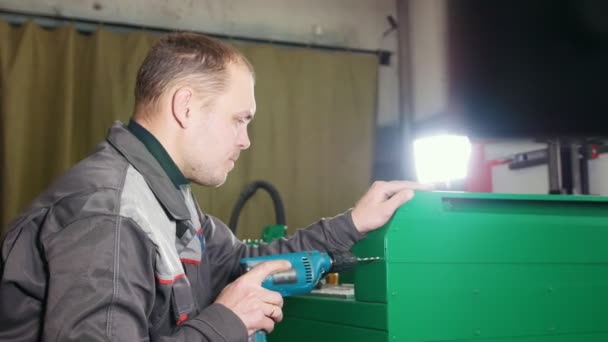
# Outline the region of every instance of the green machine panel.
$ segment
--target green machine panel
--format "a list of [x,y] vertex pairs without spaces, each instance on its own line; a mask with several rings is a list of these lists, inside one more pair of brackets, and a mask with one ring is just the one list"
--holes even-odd
[[353,250],[360,257],[380,256],[383,260],[359,265],[354,276],[355,299],[321,298],[312,295],[287,298],[284,310],[285,318],[268,337],[270,341],[468,341],[608,342],[608,198],[583,196],[478,194],[441,192],[418,192],[412,201],[400,208],[388,224],[357,244]]

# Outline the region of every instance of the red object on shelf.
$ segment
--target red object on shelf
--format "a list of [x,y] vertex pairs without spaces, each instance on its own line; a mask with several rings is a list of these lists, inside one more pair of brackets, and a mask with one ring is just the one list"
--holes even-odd
[[594,144],[593,144],[590,146],[591,150],[590,159],[595,159],[599,158],[600,153],[598,151],[598,145]]
[[499,165],[508,164],[511,160],[493,160],[485,161],[485,144],[475,143],[471,147],[471,154],[467,178],[466,187],[466,192],[492,192],[492,167]]

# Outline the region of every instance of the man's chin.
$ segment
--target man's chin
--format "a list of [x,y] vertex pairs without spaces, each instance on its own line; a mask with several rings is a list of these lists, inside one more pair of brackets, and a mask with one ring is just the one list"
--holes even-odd
[[218,184],[213,185],[213,187],[218,188],[224,184],[225,184],[226,180],[226,178],[224,178],[224,180],[220,182],[216,183]]
[[211,179],[200,179],[192,180],[192,182],[198,185],[206,187],[218,188],[219,187],[225,183],[227,179],[227,174],[223,174],[225,175],[222,177],[215,177]]

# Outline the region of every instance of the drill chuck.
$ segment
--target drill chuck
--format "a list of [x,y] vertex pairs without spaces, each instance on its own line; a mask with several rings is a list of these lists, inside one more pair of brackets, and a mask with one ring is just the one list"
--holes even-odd
[[332,266],[329,272],[334,273],[338,273],[351,270],[355,268],[357,264],[358,260],[356,256],[350,252],[328,252],[329,255],[332,262]]

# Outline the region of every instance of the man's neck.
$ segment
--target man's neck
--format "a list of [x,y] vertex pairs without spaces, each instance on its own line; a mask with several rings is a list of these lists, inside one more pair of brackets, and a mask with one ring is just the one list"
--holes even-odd
[[178,165],[172,156],[176,154],[171,154],[171,144],[167,142],[173,141],[172,140],[163,135],[164,130],[156,128],[154,124],[150,124],[150,120],[143,120],[140,118],[134,116],[129,123],[128,128],[146,147],[155,158],[172,181],[174,185],[178,188],[182,185],[190,183],[182,173]]

